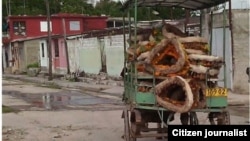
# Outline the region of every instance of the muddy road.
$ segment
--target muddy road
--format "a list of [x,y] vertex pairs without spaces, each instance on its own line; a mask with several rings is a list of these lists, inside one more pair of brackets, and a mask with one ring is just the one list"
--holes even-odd
[[[124,127],[122,118],[121,117],[123,106],[123,104],[120,97],[113,96],[81,91],[82,90],[70,89],[59,89],[48,86],[39,86],[36,84],[19,81],[9,80],[3,80],[2,91],[2,101],[3,105],[8,106],[16,110],[15,112],[7,113],[3,113],[2,120],[3,127],[2,133],[3,141],[80,141],[123,141],[122,137]],[[230,105],[231,121],[232,124],[249,124],[249,104],[242,104],[238,105]],[[203,113],[198,113],[199,122],[202,124],[208,124],[207,114]],[[138,141],[153,141],[156,139],[151,139],[138,139]],[[180,124],[178,119],[169,124]]]

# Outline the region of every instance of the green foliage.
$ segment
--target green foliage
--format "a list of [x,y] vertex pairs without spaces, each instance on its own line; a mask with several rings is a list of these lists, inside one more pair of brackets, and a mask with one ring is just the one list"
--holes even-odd
[[57,89],[61,89],[61,85],[60,87],[59,85],[55,83],[51,83],[47,85],[37,85],[37,86],[46,88]]
[[18,111],[10,107],[3,105],[2,106],[2,113],[7,113],[16,112]]
[[72,13],[87,14],[92,15],[94,11],[94,7],[90,4],[87,3],[87,0],[61,0],[59,10],[58,12],[67,13]]
[[97,14],[99,15],[103,14],[108,15],[112,17],[122,17],[122,11],[120,9],[122,6],[122,4],[118,2],[115,2],[111,0],[100,0],[96,5],[95,9]]
[[[113,17],[122,17],[124,13],[120,10],[122,6],[122,5],[119,1],[109,0],[101,0],[97,2],[95,7],[93,7],[93,5],[87,3],[88,0],[49,0],[50,14],[64,13],[68,13],[85,14],[92,16],[99,16],[102,14]],[[14,15],[37,15],[41,14],[42,15],[46,15],[46,9],[45,0],[2,0],[2,12],[3,22],[5,17],[9,14]],[[163,7],[158,7],[153,7],[152,8],[146,7],[138,7],[137,16],[138,21],[146,20],[165,19],[177,19],[184,18],[185,12],[183,9],[179,8]],[[152,14],[153,9],[159,12],[158,16]],[[136,13],[132,10],[130,11],[132,16]],[[9,7],[11,7],[11,10],[9,10]],[[8,12],[11,11],[11,13]]]
[[[140,7],[142,8],[138,8],[137,13],[137,17],[138,21],[148,20],[165,19],[177,19],[184,18],[185,16],[185,10],[184,10],[180,8],[163,7],[151,7],[153,8],[147,7]],[[156,11],[160,14],[159,15],[155,15],[151,12]],[[130,14],[134,17],[133,15],[135,14],[133,9],[132,9]]]
[[39,63],[37,62],[30,64],[27,66],[27,69],[32,68],[39,68]]
[[[10,14],[10,15],[25,15],[23,14],[30,15],[38,15],[40,14],[45,15],[46,13],[46,8],[44,0],[2,0],[2,11],[3,17],[5,17]],[[10,10],[10,13],[9,12]]]

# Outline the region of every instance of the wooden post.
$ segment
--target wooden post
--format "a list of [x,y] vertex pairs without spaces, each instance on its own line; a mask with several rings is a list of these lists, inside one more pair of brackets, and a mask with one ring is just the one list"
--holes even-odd
[[63,17],[63,27],[64,37],[65,51],[67,66],[67,74],[70,74],[70,67],[68,53],[68,48],[66,40],[66,29],[65,24],[65,20]]
[[48,79],[49,81],[53,79],[52,74],[52,59],[51,44],[51,37],[50,22],[50,16],[49,1],[47,0],[45,0],[47,15],[47,25],[48,29],[47,27],[48,32],[47,30],[48,34],[48,45],[47,49],[48,47],[49,59],[49,75]]
[[187,10],[186,8],[185,13],[185,22],[184,29],[184,33],[187,34],[187,26],[189,22],[190,16],[190,10]]

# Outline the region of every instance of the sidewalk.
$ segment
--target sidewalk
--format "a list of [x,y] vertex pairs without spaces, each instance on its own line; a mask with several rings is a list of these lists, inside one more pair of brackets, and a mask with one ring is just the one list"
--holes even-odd
[[[99,92],[98,93],[111,95],[121,97],[123,93],[124,89],[122,86],[116,86],[106,85],[94,84],[82,82],[72,82],[67,80],[53,79],[52,81],[48,81],[48,79],[47,78],[37,77],[30,77],[26,75],[17,75],[7,74],[3,74],[2,78],[19,80],[36,83],[40,84],[53,85],[57,86],[61,88],[78,89],[95,92]],[[228,97],[228,101],[229,105],[249,105],[249,103],[250,95],[242,94],[237,94],[230,91],[229,92]]]

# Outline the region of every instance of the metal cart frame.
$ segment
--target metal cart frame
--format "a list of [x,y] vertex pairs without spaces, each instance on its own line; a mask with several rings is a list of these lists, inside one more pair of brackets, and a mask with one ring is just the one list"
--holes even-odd
[[[124,118],[124,139],[127,141],[134,141],[138,138],[154,137],[167,138],[167,126],[170,121],[174,120],[174,116],[175,112],[173,112],[167,109],[160,107],[157,103],[154,92],[150,92],[144,93],[137,91],[138,81],[145,79],[152,81],[154,89],[156,77],[152,75],[142,76],[137,75],[136,63],[130,61],[129,64],[132,69],[128,70],[124,69],[124,94],[123,98],[125,106],[122,114],[122,118]],[[126,44],[126,37],[125,33],[127,33],[130,35],[137,35],[137,9],[142,6],[149,7],[157,6],[168,7],[179,7],[184,8],[190,10],[202,10],[206,8],[210,8],[226,2],[232,3],[230,0],[170,0],[127,0],[124,4],[122,9],[124,12],[123,20],[125,24],[125,16],[129,18],[129,25],[131,25],[131,19],[130,10],[133,9],[134,11],[133,19],[134,27],[128,26],[128,33],[124,23],[124,62],[124,68],[126,68],[128,64],[128,57],[126,54],[127,45]],[[211,97],[206,98],[207,107],[204,109],[192,109],[189,113],[184,115],[189,117],[188,125],[198,125],[199,121],[196,112],[203,112],[208,113],[208,117],[211,124],[230,124],[230,115],[227,106],[227,97],[224,96],[220,97]],[[147,125],[149,122],[158,123],[158,127],[154,128],[148,128]],[[224,58],[225,56],[225,29],[224,32],[224,39],[223,43],[224,47]],[[152,133],[142,134],[142,132],[150,132],[152,131],[157,131]],[[224,72],[225,76],[224,82],[226,85],[226,73]],[[214,81],[207,78],[207,82]],[[215,117],[218,120],[215,123]],[[202,27],[202,19],[200,24]],[[224,66],[224,70],[225,72],[225,64]],[[210,39],[210,44],[212,42]],[[202,29],[200,26],[200,30]]]

